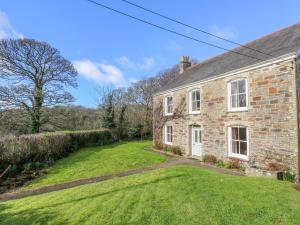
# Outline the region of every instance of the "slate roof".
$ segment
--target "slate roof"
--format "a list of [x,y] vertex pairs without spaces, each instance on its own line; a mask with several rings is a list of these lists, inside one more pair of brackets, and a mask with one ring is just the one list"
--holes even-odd
[[[262,62],[255,59],[244,56],[242,56],[232,52],[227,52],[217,56],[199,63],[189,68],[182,73],[177,79],[173,81],[161,88],[158,92],[167,91],[167,90],[186,85],[195,82],[215,77],[222,74],[255,64]],[[234,48],[233,51],[248,55],[265,60],[271,59],[275,57],[281,56],[293,52],[297,52],[300,47],[300,22],[298,23],[270,34],[258,39],[252,41],[244,45],[249,47],[271,55],[273,56],[269,56],[243,47]]]

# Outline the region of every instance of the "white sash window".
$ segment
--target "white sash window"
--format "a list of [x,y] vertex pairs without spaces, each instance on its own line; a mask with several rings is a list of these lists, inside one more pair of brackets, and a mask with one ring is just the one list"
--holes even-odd
[[230,157],[234,157],[246,160],[248,160],[249,150],[248,129],[247,127],[239,126],[231,126],[233,127],[228,127],[228,143],[229,155]]
[[193,113],[195,114],[200,112],[200,101],[201,103],[200,97],[201,99],[200,94],[200,90],[194,90],[189,93],[189,111],[192,115]]
[[247,110],[248,101],[247,86],[247,80],[245,79],[238,79],[240,80],[235,80],[228,83],[228,110],[231,111],[242,111]]
[[165,115],[172,115],[173,113],[173,97],[171,96],[169,96],[165,98]]

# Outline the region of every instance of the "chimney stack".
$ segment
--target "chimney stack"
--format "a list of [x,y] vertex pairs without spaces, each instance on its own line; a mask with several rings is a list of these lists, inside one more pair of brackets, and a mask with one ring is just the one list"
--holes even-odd
[[189,61],[189,57],[187,56],[182,56],[180,62],[180,74],[182,74],[187,68],[191,66],[191,62]]

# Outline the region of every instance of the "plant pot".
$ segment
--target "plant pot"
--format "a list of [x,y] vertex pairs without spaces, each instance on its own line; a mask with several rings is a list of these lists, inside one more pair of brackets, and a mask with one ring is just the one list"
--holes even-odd
[[284,178],[284,174],[281,170],[281,172],[277,172],[277,179],[279,180],[283,180]]

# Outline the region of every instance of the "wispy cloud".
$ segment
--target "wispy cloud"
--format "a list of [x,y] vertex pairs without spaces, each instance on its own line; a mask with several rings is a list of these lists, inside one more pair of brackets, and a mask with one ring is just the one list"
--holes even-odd
[[123,75],[122,71],[115,66],[110,64],[93,62],[89,60],[79,60],[77,61],[73,61],[73,63],[79,74],[86,78],[86,79],[91,80],[97,82],[97,84],[106,85],[113,85],[117,87],[121,87],[126,85],[126,82]]
[[142,69],[149,69],[153,67],[155,63],[155,59],[151,57],[144,57],[143,62],[140,66]]
[[8,17],[5,12],[0,11],[0,39],[13,38],[24,38],[24,37],[21,33],[17,32],[15,28],[14,28],[10,22]]
[[[210,32],[213,34],[221,37],[224,38],[228,39],[233,40],[237,39],[239,32],[235,28],[228,26],[224,27],[220,27],[216,25],[213,25],[212,27],[211,25]],[[214,38],[213,39],[219,40],[221,39]]]
[[122,66],[128,69],[133,69],[146,70],[150,69],[154,66],[156,62],[154,58],[152,57],[144,57],[140,62],[136,62],[132,60],[131,60],[127,57],[126,56],[122,56],[117,59],[117,62]]

